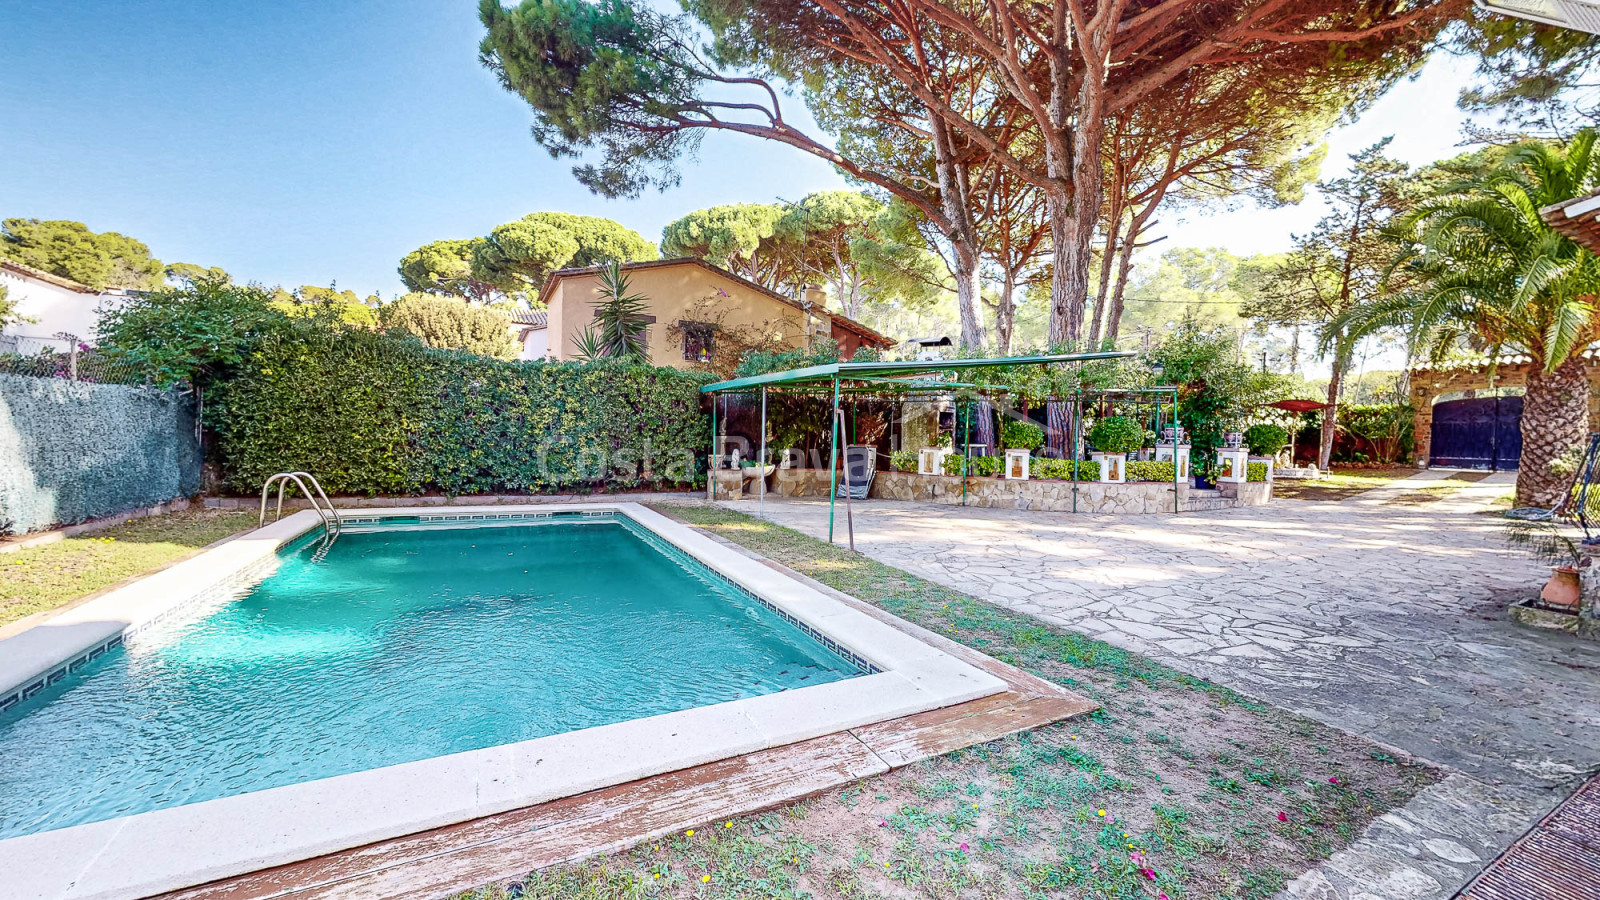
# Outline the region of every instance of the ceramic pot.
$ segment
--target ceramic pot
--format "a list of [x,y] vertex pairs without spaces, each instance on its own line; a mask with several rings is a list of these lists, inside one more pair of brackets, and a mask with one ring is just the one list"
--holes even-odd
[[1542,602],[1552,607],[1576,613],[1581,605],[1582,593],[1578,570],[1575,566],[1552,566],[1552,574],[1539,595]]

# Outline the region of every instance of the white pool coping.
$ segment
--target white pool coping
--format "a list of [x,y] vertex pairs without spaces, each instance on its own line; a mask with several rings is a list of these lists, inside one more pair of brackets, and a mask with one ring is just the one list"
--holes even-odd
[[[508,506],[363,509],[355,516],[441,518],[603,510],[623,514],[734,583],[745,587],[883,670],[850,679],[102,821],[0,841],[0,898],[34,900],[142,897],[491,815],[621,783],[989,696],[1007,689],[1003,681],[634,502]],[[271,565],[279,547],[317,526],[317,515],[308,509],[66,612],[0,642],[0,697],[121,635],[190,609],[205,589]]]

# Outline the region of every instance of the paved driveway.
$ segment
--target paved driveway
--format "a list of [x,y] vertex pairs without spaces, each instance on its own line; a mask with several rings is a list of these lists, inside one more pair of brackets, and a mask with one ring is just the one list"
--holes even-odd
[[[1340,502],[1278,501],[1267,507],[1180,515],[1112,517],[870,501],[855,504],[856,548],[872,558],[1122,647],[1464,772],[1376,831],[1399,829],[1333,860],[1356,874],[1327,876],[1355,889],[1378,872],[1404,867],[1422,889],[1392,896],[1448,896],[1456,884],[1575,786],[1581,773],[1600,767],[1600,644],[1521,628],[1504,620],[1509,599],[1536,591],[1548,570],[1503,548],[1494,517],[1477,512],[1506,486],[1491,482],[1424,506],[1391,504],[1405,486]],[[724,504],[819,537],[826,537],[826,501],[767,501]],[[1446,849],[1442,856],[1404,843],[1411,830]],[[1321,872],[1309,896],[1363,896],[1322,890]],[[1420,855],[1439,865],[1430,877],[1413,860]],[[841,505],[835,539],[846,540]]]

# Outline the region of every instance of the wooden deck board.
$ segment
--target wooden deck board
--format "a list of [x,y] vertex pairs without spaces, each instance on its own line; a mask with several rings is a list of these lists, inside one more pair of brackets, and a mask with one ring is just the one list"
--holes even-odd
[[572,797],[364,846],[162,895],[160,900],[262,900],[275,897],[327,900],[441,896],[491,882],[515,879],[532,870],[624,849],[659,836],[723,818],[744,815],[818,794],[897,767],[1076,715],[1095,707],[1091,702],[1009,692],[950,707],[661,775]]

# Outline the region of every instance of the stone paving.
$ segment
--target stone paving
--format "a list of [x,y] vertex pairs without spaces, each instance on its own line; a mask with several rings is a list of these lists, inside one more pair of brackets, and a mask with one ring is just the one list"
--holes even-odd
[[[1498,475],[1425,505],[1392,505],[1384,502],[1422,485],[1399,485],[1339,502],[1277,501],[1272,506],[1183,515],[1119,517],[866,501],[855,504],[855,546],[872,558],[1128,649],[1459,771],[1405,808],[1381,819],[1363,839],[1296,883],[1293,896],[1325,898],[1447,897],[1600,764],[1600,643],[1520,628],[1504,619],[1508,600],[1536,591],[1547,570],[1504,549],[1493,517],[1479,513],[1511,487]],[[727,505],[825,539],[827,502],[768,500]],[[840,505],[835,540],[845,542],[845,517]]]

